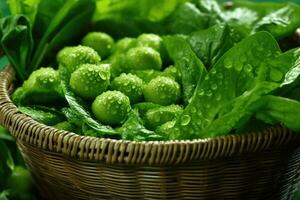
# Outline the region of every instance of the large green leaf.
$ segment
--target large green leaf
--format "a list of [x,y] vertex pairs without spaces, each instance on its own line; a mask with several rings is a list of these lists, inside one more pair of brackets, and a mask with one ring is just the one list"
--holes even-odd
[[167,0],[125,0],[127,1],[121,0],[97,0],[97,8],[94,14],[93,20],[94,22],[110,18],[115,18],[121,21],[125,16],[125,18],[129,17],[132,19],[143,19],[151,21],[160,21],[166,17],[181,3],[187,0],[175,0],[171,1]]
[[292,100],[287,98],[276,96],[269,95],[262,98],[260,101],[261,106],[259,111],[257,112],[256,117],[261,120],[272,124],[282,123],[290,129],[296,131],[300,132],[300,125],[299,121],[300,117],[300,101]]
[[205,65],[209,70],[226,51],[230,49],[233,45],[234,44],[229,27],[226,25],[220,24],[222,25],[215,25],[205,30],[192,33],[187,39],[193,50],[200,59]]
[[135,109],[133,109],[129,115],[128,119],[125,122],[117,131],[122,135],[122,139],[126,140],[143,141],[160,140],[164,139],[159,135],[154,132],[149,130],[144,127],[143,122],[139,115],[138,111]]
[[187,41],[183,38],[179,36],[168,36],[163,38],[164,44],[171,58],[175,63],[176,67],[180,70],[182,77],[182,86],[183,96],[185,104],[189,104],[190,100],[199,81],[201,81],[207,73],[205,67],[201,61],[196,55],[191,48]]
[[10,10],[13,15],[22,14],[26,16],[27,16],[31,23],[32,24],[34,24],[36,14],[38,10],[38,5],[39,7],[40,0],[8,0],[7,2],[9,6]]
[[62,82],[62,86],[65,97],[72,111],[77,114],[76,118],[81,120],[84,124],[88,125],[91,128],[98,133],[98,135],[103,137],[107,135],[114,135],[119,134],[109,126],[106,126],[101,124],[97,121],[93,119],[89,111],[82,105],[81,100],[77,97],[75,95],[70,89],[66,81],[64,79]]
[[280,39],[290,35],[292,33],[298,28],[300,27],[300,5],[290,3],[284,7],[269,14],[264,17],[257,23],[253,29],[253,34],[254,32],[263,31],[267,31],[271,33],[276,39]]
[[0,19],[0,32],[1,46],[10,62],[13,66],[17,73],[18,78],[24,81],[29,73],[30,59],[32,51],[33,45],[33,41],[31,33],[31,27],[30,23],[26,17],[19,15],[10,16]]
[[263,62],[276,56],[280,51],[277,43],[271,35],[265,32],[261,32],[249,37],[236,45],[223,55],[210,71],[203,81],[198,84],[191,101],[185,109],[182,115],[177,121],[171,134],[171,138],[182,139],[201,138],[214,136],[228,133],[245,117],[247,118],[252,111],[251,105],[257,101],[262,96],[279,87],[279,83],[275,83],[269,79],[267,74],[268,66]]
[[37,46],[31,62],[31,71],[37,69],[44,60],[47,55],[52,51],[58,50],[70,42],[69,38],[73,39],[83,34],[83,31],[87,25],[88,26],[94,10],[95,6],[95,2],[92,0],[67,0],[62,7],[52,19],[49,24],[46,30]]
[[194,31],[201,30],[207,28],[209,24],[209,16],[201,12],[194,4],[188,2],[181,5],[165,20],[164,25],[167,33],[172,34],[188,34]]

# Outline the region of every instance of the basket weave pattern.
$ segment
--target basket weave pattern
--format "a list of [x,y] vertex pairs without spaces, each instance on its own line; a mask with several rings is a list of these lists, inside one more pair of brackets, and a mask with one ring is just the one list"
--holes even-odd
[[300,180],[300,134],[291,131],[281,126],[272,127],[258,133],[250,133],[239,135],[232,135],[211,139],[187,141],[153,142],[136,142],[79,136],[74,133],[59,130],[40,124],[18,111],[16,106],[11,102],[9,95],[13,90],[13,84],[14,72],[11,67],[7,67],[0,75],[0,124],[8,128],[17,141],[18,146],[43,196],[48,199],[200,199],[290,199]]

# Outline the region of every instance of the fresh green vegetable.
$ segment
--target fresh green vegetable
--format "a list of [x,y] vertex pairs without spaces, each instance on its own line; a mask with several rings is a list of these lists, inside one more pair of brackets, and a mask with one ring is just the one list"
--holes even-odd
[[162,38],[158,35],[149,33],[147,34],[142,34],[138,37],[137,38],[137,46],[145,47],[149,47],[155,50],[160,53],[161,59],[167,61],[167,53],[162,43]]
[[178,105],[168,105],[170,106],[166,106],[150,109],[146,112],[144,119],[145,123],[145,126],[151,130],[154,130],[159,126],[169,121],[173,121],[176,120],[177,117],[180,116],[183,111],[182,107]]
[[98,65],[88,64],[82,64],[84,65],[79,65],[77,70],[74,71],[71,75],[70,82],[70,86],[73,91],[79,96],[83,98],[89,99],[93,99],[103,92],[106,91],[110,83],[110,73],[109,68],[107,65],[103,64]]
[[54,109],[51,109],[47,107],[35,106],[37,107],[27,107],[19,106],[18,108],[20,112],[21,112],[29,116],[33,119],[41,123],[48,125],[54,125],[64,120],[65,119],[62,113]]
[[26,17],[19,15],[5,17],[0,19],[0,29],[1,47],[5,53],[8,58],[10,62],[14,67],[17,73],[18,78],[23,82],[31,72],[28,70],[28,66],[30,66],[30,56],[33,46],[33,39],[31,33],[31,25]]
[[124,53],[128,51],[129,49],[137,46],[137,40],[134,38],[124,37],[126,38],[123,38],[117,41],[113,48],[113,54]]
[[57,128],[57,129],[73,132],[77,131],[76,130],[75,126],[71,124],[71,123],[67,121],[62,121],[64,122],[60,122],[54,125],[53,127]]
[[17,73],[18,78],[22,81],[26,80],[29,74],[42,66],[46,66],[42,63],[53,64],[48,62],[53,60],[54,56],[58,50],[65,46],[70,45],[73,40],[79,38],[88,25],[93,13],[95,6],[95,2],[92,0],[78,0],[56,1],[55,2],[44,0],[28,0],[24,1],[9,1],[9,6],[13,15],[0,19],[0,29],[1,47],[5,52],[10,61]]
[[107,91],[98,96],[92,104],[92,109],[93,113],[97,119],[101,121],[102,123],[112,125],[119,125],[126,120],[131,109],[129,98],[122,93],[118,91]]
[[8,131],[1,127],[0,128],[0,161],[0,200],[13,199],[30,199],[34,200],[36,199],[33,194],[36,192],[33,187],[33,182],[32,177],[29,172],[25,167],[24,162],[20,153],[17,148],[15,141]]
[[273,124],[282,123],[286,126],[290,128],[292,130],[299,131],[300,129],[300,124],[298,123],[300,114],[300,102],[298,101],[293,100],[281,97],[271,96],[265,96],[260,101],[261,104],[263,104],[262,108],[257,112],[256,117],[261,120],[265,122]]
[[[199,82],[197,87],[190,102],[186,107],[181,117],[177,120],[172,133],[171,138],[176,138],[189,139],[194,138],[209,137],[227,133],[235,127],[245,117],[251,114],[251,104],[255,102],[260,96],[270,92],[279,86],[272,82],[265,82],[265,71],[268,67],[262,63],[266,60],[270,59],[279,52],[279,48],[276,42],[269,33],[261,32],[246,39],[226,52],[205,77],[202,82]],[[259,53],[260,46],[264,47],[264,54]],[[229,105],[225,112],[221,111]]]
[[114,43],[114,42],[113,38],[109,35],[105,33],[99,32],[89,32],[82,40],[82,45],[84,46],[88,46],[94,49],[99,55],[103,59],[108,57],[111,53]]
[[162,105],[169,105],[178,102],[181,96],[180,86],[177,82],[170,78],[161,76],[151,80],[145,87],[144,90],[144,96],[146,101],[151,102]]
[[264,30],[270,32],[275,38],[280,39],[285,37],[291,34],[295,30],[300,27],[300,17],[299,19],[300,13],[300,5],[298,5],[290,3],[284,7],[269,14],[265,16],[254,26],[253,31],[255,32]]
[[183,99],[185,104],[187,104],[192,96],[195,89],[198,83],[203,79],[207,72],[204,65],[201,61],[192,50],[190,45],[186,42],[184,38],[177,36],[169,36],[164,38],[164,43],[169,54],[171,58],[174,62],[176,67],[178,68],[182,78],[181,82],[182,82]]
[[[300,49],[296,48],[283,53],[279,47],[287,40],[300,25],[299,5],[288,3],[254,3],[243,1],[236,1],[232,7],[225,7],[215,0],[167,1],[132,0],[128,1],[114,0],[98,0],[93,14],[95,2],[86,0],[68,0],[55,3],[44,0],[28,1],[28,8],[18,2],[10,4],[14,13],[19,13],[24,15],[0,19],[1,46],[15,68],[20,80],[26,82],[11,96],[24,113],[46,124],[50,118],[49,113],[62,117],[53,124],[58,128],[72,131],[85,136],[104,137],[137,141],[204,138],[245,132],[253,126],[262,128],[275,124],[283,124],[294,131],[300,131],[297,123],[300,97],[299,93],[300,83]],[[49,68],[49,76],[39,66],[49,66],[58,67],[59,71]],[[42,104],[55,109],[56,113],[40,108],[35,104]],[[28,12],[25,8],[31,9],[32,13]],[[80,41],[84,46],[77,45]]]
[[74,93],[72,92],[67,83],[66,80],[63,79],[61,83],[66,101],[68,102],[70,109],[65,109],[65,114],[67,118],[68,119],[72,119],[73,123],[74,121],[76,125],[80,126],[87,126],[95,131],[99,137],[115,136],[118,133],[110,127],[108,126],[103,125],[97,121],[93,119],[90,113],[87,109],[83,102],[80,98],[76,97]]
[[115,78],[112,83],[111,86],[112,89],[115,90],[122,92],[124,94],[129,97],[131,105],[132,104],[134,104],[143,100],[143,89],[144,83],[143,85],[143,80],[136,76],[137,75],[127,74],[123,73],[118,77]]
[[148,47],[137,47],[129,50],[126,55],[126,63],[130,69],[142,70],[145,69],[153,69],[160,70],[162,66],[162,61],[159,53],[153,49]]
[[162,76],[166,76],[174,79],[176,82],[181,83],[181,80],[182,76],[178,68],[179,67],[173,66],[175,65],[170,65],[170,66],[164,69],[163,74],[159,75]]
[[144,70],[130,70],[130,74],[131,73],[135,75],[142,79],[143,81],[147,83],[149,82],[153,79],[159,76],[164,76],[164,73],[160,72],[162,71],[150,69],[146,69]]
[[234,41],[231,35],[231,31],[229,27],[226,25],[222,24],[220,25],[216,25],[209,28],[205,30],[194,32],[188,37],[188,41],[191,46],[193,50],[203,63],[206,67],[206,68],[210,69],[221,57],[221,56],[233,46],[234,42]]
[[18,193],[29,191],[31,187],[32,189],[33,182],[32,178],[28,170],[27,170],[21,166],[15,166],[13,172],[12,170],[12,174],[8,177],[6,185],[9,188],[14,188],[15,191],[18,191]]
[[129,115],[127,120],[124,123],[117,131],[122,135],[122,139],[127,140],[142,141],[161,140],[164,138],[154,132],[149,130],[144,127],[143,122],[139,115],[137,110],[132,110]]
[[63,99],[63,95],[62,90],[60,83],[60,77],[58,72],[50,67],[45,68],[41,68],[33,72],[20,88],[17,89],[12,96],[13,101],[17,104],[49,104],[54,103]]
[[66,47],[61,50],[58,54],[57,57],[57,61],[60,67],[66,68],[70,74],[74,72],[77,68],[78,69],[80,65],[85,64],[99,64],[101,60],[100,56],[99,56],[95,50],[89,47],[81,46],[77,46],[75,47]]

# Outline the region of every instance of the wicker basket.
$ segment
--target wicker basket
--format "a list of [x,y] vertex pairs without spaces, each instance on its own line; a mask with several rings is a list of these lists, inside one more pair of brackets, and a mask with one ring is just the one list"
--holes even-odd
[[257,133],[249,133],[241,135],[232,135],[211,139],[187,141],[153,142],[134,142],[81,136],[49,127],[38,123],[18,111],[15,105],[11,102],[9,95],[13,90],[14,71],[8,66],[0,75],[0,124],[4,125],[15,137],[18,145],[43,197],[47,199],[200,199],[256,199],[291,199],[292,195],[300,180],[300,134],[288,130],[281,126],[273,127]]

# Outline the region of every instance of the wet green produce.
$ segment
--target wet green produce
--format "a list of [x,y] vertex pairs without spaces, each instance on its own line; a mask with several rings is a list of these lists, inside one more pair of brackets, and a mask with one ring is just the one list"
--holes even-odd
[[[240,134],[250,130],[249,123],[255,121],[265,128],[277,124],[283,125],[294,131],[300,131],[298,120],[300,116],[299,73],[300,54],[299,43],[292,44],[297,48],[288,47],[282,42],[293,34],[300,25],[300,6],[292,3],[282,4],[272,4],[266,3],[261,6],[256,3],[237,1],[232,7],[225,7],[213,0],[211,1],[169,1],[166,7],[149,4],[145,5],[118,1],[113,4],[98,3],[90,24],[89,32],[83,32],[77,37],[62,37],[68,31],[60,32],[53,28],[41,40],[35,40],[36,45],[29,39],[14,47],[17,52],[23,44],[27,48],[22,58],[8,52],[9,59],[15,63],[17,75],[21,81],[20,86],[13,94],[12,99],[23,113],[44,124],[86,136],[141,141],[166,140],[188,140],[215,137],[231,134]],[[16,29],[10,32],[11,24],[17,24],[22,18],[24,26],[31,23],[34,16],[20,17],[7,18],[0,24],[1,32],[0,36],[13,34]],[[30,39],[31,28],[29,27],[19,34]],[[9,37],[5,37],[1,44],[4,50],[8,50]],[[74,31],[72,22],[67,27]],[[26,66],[31,66],[26,72]]]

